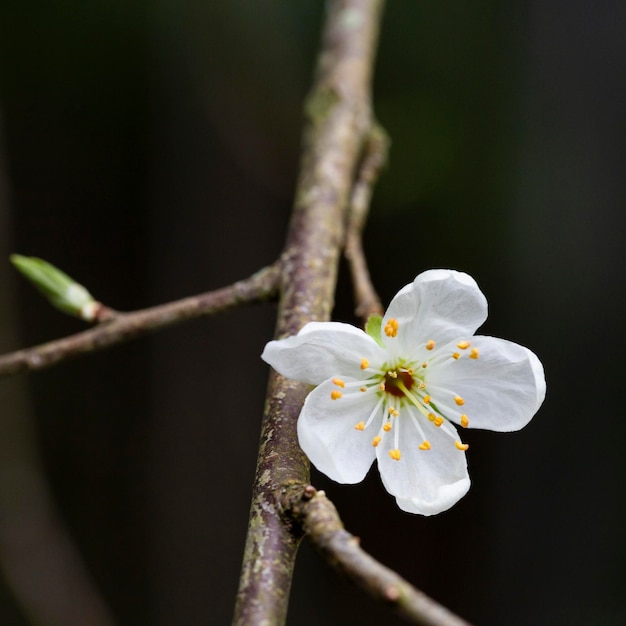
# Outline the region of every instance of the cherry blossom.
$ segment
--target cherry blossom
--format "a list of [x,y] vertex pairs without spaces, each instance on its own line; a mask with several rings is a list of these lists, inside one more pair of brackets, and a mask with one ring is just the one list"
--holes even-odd
[[430,516],[448,509],[466,493],[470,485],[466,457],[467,445],[457,429],[478,428],[504,432],[518,430],[528,423],[542,404],[546,390],[543,368],[536,355],[526,348],[506,340],[474,334],[487,318],[487,301],[471,276],[454,270],[428,270],[398,292],[383,317],[370,319],[366,332],[347,324],[335,322],[310,322],[297,335],[268,343],[261,357],[283,376],[317,386],[306,398],[297,423],[299,444],[317,469],[339,483],[360,483],[376,459],[383,484],[402,510]]

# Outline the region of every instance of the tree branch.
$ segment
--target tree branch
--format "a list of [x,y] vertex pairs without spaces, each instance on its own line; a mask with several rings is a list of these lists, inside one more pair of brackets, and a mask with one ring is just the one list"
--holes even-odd
[[[370,106],[370,82],[383,0],[330,0],[316,78],[307,106],[308,116],[300,177],[283,265],[281,297],[276,337],[294,335],[308,321],[329,319],[332,304],[340,249],[344,246],[351,263],[360,315],[383,311],[370,280],[361,244],[361,235],[374,183],[386,156],[387,140],[383,132],[373,127]],[[303,532],[335,567],[374,596],[393,605],[400,614],[423,626],[464,626],[468,625],[360,549],[357,540],[345,531],[333,504],[308,484],[309,462],[298,445],[296,423],[309,387],[271,372],[263,420],[248,532],[233,624],[237,626],[282,625],[285,621],[294,562]]]
[[374,186],[382,168],[386,162],[389,144],[388,136],[380,126],[374,125],[371,129],[366,141],[357,179],[352,189],[349,218],[346,236],[345,255],[349,262],[352,276],[356,306],[355,314],[365,320],[372,314],[382,315],[384,311],[375,289],[372,285],[362,244],[362,234],[367,217]]
[[317,491],[310,485],[303,488],[293,488],[284,490],[282,500],[285,512],[293,518],[323,557],[337,570],[373,597],[389,605],[399,614],[414,623],[424,626],[469,626],[469,624],[417,589],[397,574],[380,563],[360,548],[359,539],[346,531],[332,502],[326,497],[324,491]]
[[[344,243],[344,227],[350,191],[363,143],[371,127],[370,90],[374,54],[383,0],[333,0],[328,3],[328,11],[314,86],[306,107],[307,116],[300,178],[297,186],[294,210],[283,260],[283,278],[276,336],[281,337],[294,334],[308,321],[329,319],[334,297],[339,256]],[[304,486],[308,483],[309,465],[297,442],[296,422],[309,386],[289,380],[271,372],[266,407],[263,420],[248,532],[233,624],[237,626],[267,624],[278,626],[285,621],[294,562],[301,532],[282,514],[277,495],[287,484]]]
[[241,304],[250,303],[274,297],[277,291],[280,273],[280,264],[276,263],[243,280],[224,288],[135,312],[125,313],[115,313],[108,309],[105,321],[93,328],[64,338],[4,355],[0,357],[0,377],[5,377],[28,371],[40,370],[81,354],[98,351],[184,321],[225,311]]

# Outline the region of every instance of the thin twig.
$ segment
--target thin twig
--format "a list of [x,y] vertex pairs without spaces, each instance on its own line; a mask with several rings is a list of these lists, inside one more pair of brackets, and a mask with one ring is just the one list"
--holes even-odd
[[238,305],[255,302],[273,297],[277,292],[280,274],[280,265],[276,263],[241,281],[220,289],[150,308],[128,313],[115,313],[96,327],[64,338],[4,355],[0,357],[0,377],[6,377],[23,372],[43,369],[70,358],[86,353],[98,351],[184,321],[210,315],[233,308]]
[[396,573],[378,562],[360,547],[358,538],[346,531],[332,502],[320,491],[309,485],[304,488],[294,488],[283,491],[282,501],[286,511],[302,529],[313,545],[333,567],[376,599],[389,605],[399,614],[413,623],[425,626],[470,626],[467,622],[457,616],[428,596],[414,587]]
[[363,154],[357,178],[353,187],[351,197],[349,218],[346,235],[345,254],[350,264],[356,304],[355,314],[365,320],[372,314],[383,314],[383,308],[371,281],[362,243],[362,233],[369,209],[373,189],[382,168],[386,162],[389,142],[387,134],[380,126],[374,124],[363,147]]

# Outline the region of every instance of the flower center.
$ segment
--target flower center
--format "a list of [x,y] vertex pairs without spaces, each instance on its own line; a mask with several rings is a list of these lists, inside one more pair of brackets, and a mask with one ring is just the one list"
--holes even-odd
[[399,387],[399,383],[405,388],[410,391],[415,383],[413,376],[406,370],[402,369],[388,371],[384,376],[384,383],[386,392],[396,397],[402,398],[406,395],[404,390]]
[[[465,352],[467,358],[474,360],[479,359],[479,349],[475,347],[469,350],[471,343],[462,339],[455,345],[459,352],[435,351],[435,340],[430,339],[422,346],[427,352],[420,355],[420,359],[397,358],[378,367],[371,367],[368,359],[364,356],[359,363],[359,369],[370,374],[369,378],[347,382],[339,378],[331,379],[336,388],[330,391],[331,401],[340,400],[346,393],[350,394],[358,388],[359,393],[375,395],[370,413],[354,425],[356,431],[366,432],[375,423],[371,445],[376,448],[386,440],[389,446],[388,455],[395,461],[401,460],[400,441],[400,428],[415,428],[423,442],[415,447],[421,451],[429,451],[433,446],[427,437],[427,431],[432,427],[452,440],[457,450],[464,451],[470,446],[461,442],[455,429],[449,422],[449,415],[453,414],[464,429],[470,425],[468,416],[457,409],[465,404],[465,400],[451,390],[435,385],[429,387],[427,373],[439,367],[447,367],[459,360]],[[383,330],[389,339],[396,338],[399,325],[396,319],[390,319]]]

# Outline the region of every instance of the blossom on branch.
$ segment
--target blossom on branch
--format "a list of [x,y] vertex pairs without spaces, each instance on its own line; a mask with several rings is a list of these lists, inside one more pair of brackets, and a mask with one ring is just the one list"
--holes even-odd
[[474,334],[487,318],[487,301],[471,276],[452,270],[428,270],[398,292],[383,318],[370,318],[366,332],[347,324],[334,322],[310,322],[295,336],[267,343],[262,358],[285,377],[318,386],[306,397],[297,424],[300,445],[316,468],[339,483],[356,483],[362,481],[376,458],[384,487],[394,496],[401,510],[430,516],[448,509],[466,493],[470,485],[465,452],[468,448],[454,425],[505,432],[518,430],[529,422],[545,398],[545,380],[542,366],[536,355],[526,348],[505,340]]

